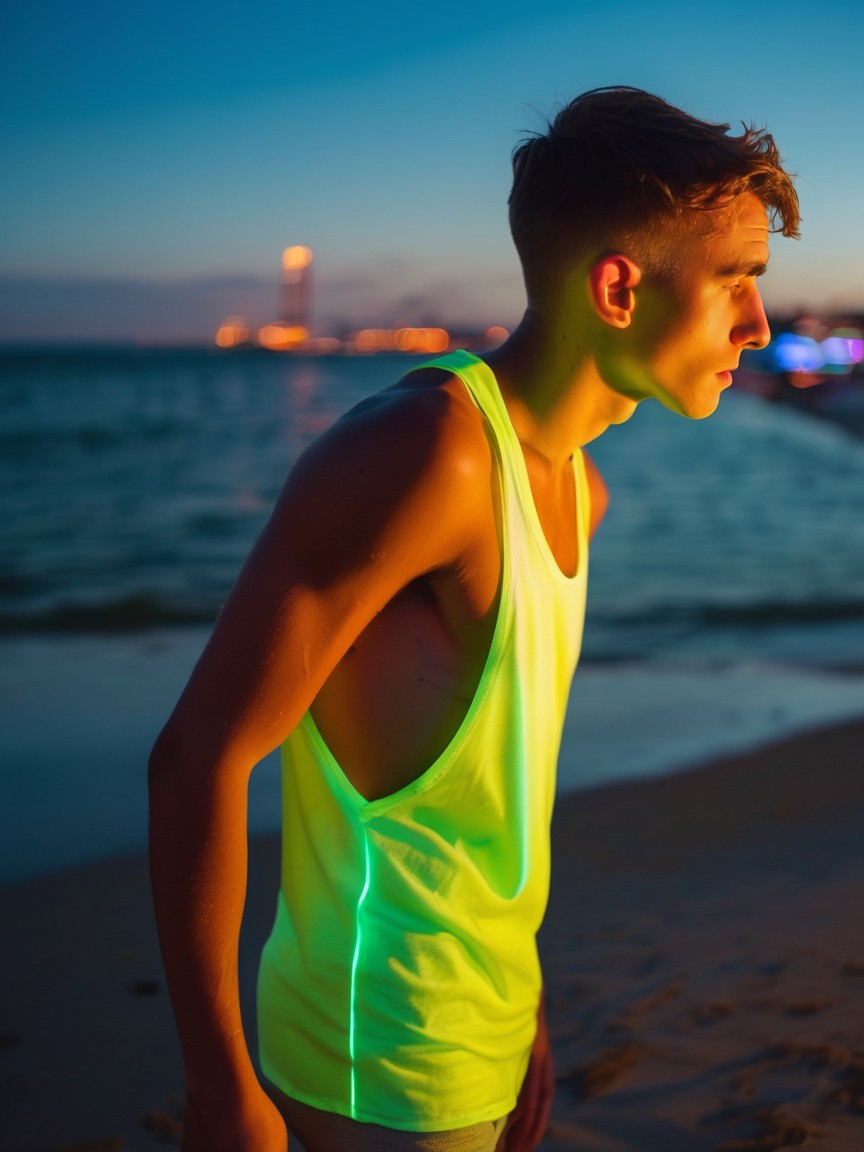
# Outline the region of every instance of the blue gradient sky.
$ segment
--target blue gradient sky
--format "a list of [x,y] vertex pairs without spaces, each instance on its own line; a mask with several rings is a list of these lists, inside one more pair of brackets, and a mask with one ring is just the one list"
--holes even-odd
[[802,241],[775,240],[772,269],[764,283],[766,302],[774,308],[863,308],[864,82],[860,58],[864,21],[859,0],[741,2],[715,7],[666,0],[590,5],[538,0],[527,10],[505,2],[441,0],[433,6],[191,2],[6,0],[0,20],[0,86],[3,154],[8,160],[0,189],[0,339],[46,337],[206,338],[229,311],[263,323],[276,313],[275,283],[281,250],[288,243],[307,243],[315,250],[318,326],[379,321],[513,323],[522,311],[520,276],[505,223],[511,151],[524,131],[541,127],[543,114],[584,88],[615,82],[647,87],[704,118],[767,124],[799,181],[803,218]]

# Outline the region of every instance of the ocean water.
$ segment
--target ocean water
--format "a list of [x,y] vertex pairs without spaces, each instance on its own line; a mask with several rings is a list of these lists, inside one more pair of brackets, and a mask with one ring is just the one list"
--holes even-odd
[[[191,668],[208,630],[289,469],[304,445],[359,399],[395,380],[415,362],[408,358],[310,358],[187,350],[60,350],[0,352],[0,820],[0,881],[143,844],[146,827],[145,768],[147,750]],[[673,768],[811,723],[864,712],[864,441],[841,426],[733,389],[709,421],[689,422],[650,402],[589,448],[612,489],[610,512],[593,545],[584,649],[562,757],[562,786],[571,788]],[[274,827],[278,818],[278,776],[273,762],[253,776],[253,826]]]
[[[211,622],[263,522],[291,463],[305,444],[360,398],[393,381],[413,363],[408,358],[301,358],[208,352],[126,351],[0,355],[0,634],[121,631]],[[732,391],[709,421],[686,422],[651,401],[589,448],[613,491],[610,512],[592,552],[590,608],[584,658],[590,661],[763,659],[831,666],[864,664],[864,440],[797,411]]]

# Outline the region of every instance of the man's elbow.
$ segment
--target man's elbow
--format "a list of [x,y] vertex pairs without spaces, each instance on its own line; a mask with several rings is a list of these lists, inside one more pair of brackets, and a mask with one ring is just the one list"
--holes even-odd
[[195,749],[195,743],[182,733],[170,721],[157,738],[151,751],[148,763],[148,790],[151,813],[163,801],[170,806],[177,803],[185,791],[201,794],[203,761],[199,749]]
[[158,736],[151,751],[148,764],[148,787],[151,806],[163,796],[177,799],[186,793],[198,800],[224,785],[245,787],[255,761],[235,742],[214,739],[212,725],[207,733],[191,729],[172,718]]

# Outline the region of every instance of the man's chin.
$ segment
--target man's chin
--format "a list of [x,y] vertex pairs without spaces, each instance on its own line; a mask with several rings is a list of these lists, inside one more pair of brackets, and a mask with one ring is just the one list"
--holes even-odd
[[659,397],[661,403],[669,410],[690,420],[702,420],[708,418],[716,411],[720,401],[720,392],[713,395],[698,398],[688,398],[687,402],[682,402],[671,397],[663,396]]

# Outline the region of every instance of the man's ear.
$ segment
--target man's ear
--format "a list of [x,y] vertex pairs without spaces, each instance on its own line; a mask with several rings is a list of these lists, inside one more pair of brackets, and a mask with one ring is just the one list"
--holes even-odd
[[622,329],[629,327],[636,304],[635,290],[642,278],[642,270],[631,260],[618,252],[597,258],[590,271],[590,286],[595,310],[602,320],[611,326]]

